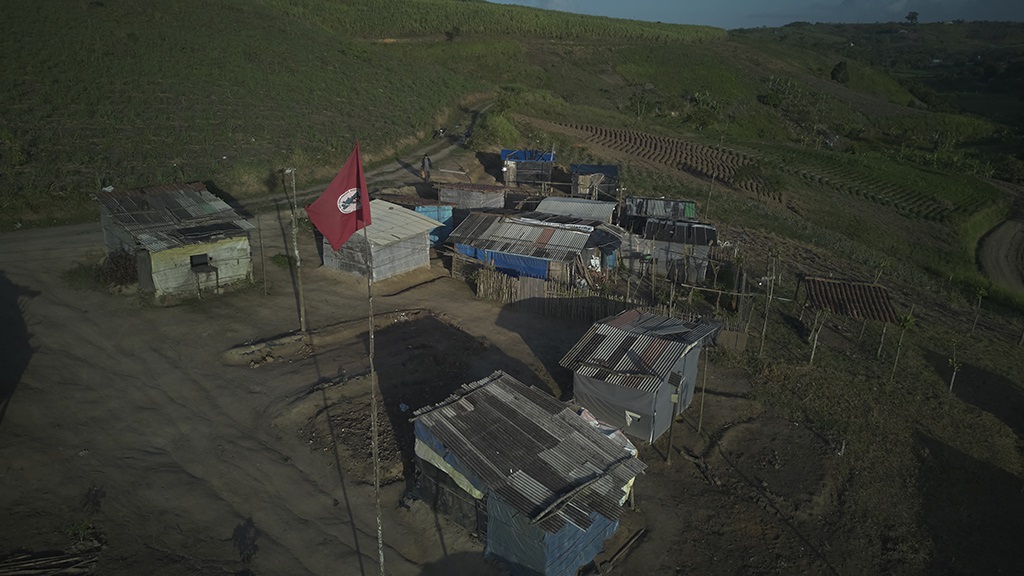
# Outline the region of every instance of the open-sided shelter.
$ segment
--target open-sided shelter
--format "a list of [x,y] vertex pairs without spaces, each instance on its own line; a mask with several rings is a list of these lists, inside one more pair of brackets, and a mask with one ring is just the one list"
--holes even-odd
[[873,320],[885,323],[899,323],[899,317],[891,302],[888,290],[878,283],[808,276],[798,276],[796,300],[801,287],[805,288],[803,306],[819,311],[824,311],[854,319]]
[[509,210],[472,212],[450,235],[449,240],[460,254],[484,263],[514,277],[524,276],[571,284],[586,277],[585,269],[603,271],[614,265],[614,254],[622,242],[614,234],[602,228],[601,222],[533,212],[521,213]]
[[366,243],[368,238],[372,259],[372,279],[378,281],[430,265],[430,232],[442,226],[440,222],[398,205],[379,199],[370,201],[371,224],[365,228],[365,239],[362,231],[356,233],[337,251],[333,250],[326,238],[322,239],[323,263],[328,267],[365,276],[369,268],[366,258]]
[[527,150],[518,150],[502,149],[501,154],[503,177],[504,183],[508,185],[537,185],[551,181],[551,175],[555,161],[555,151]]
[[98,195],[104,240],[108,253],[124,251],[134,256],[140,288],[153,293],[156,302],[166,302],[171,297],[197,295],[235,283],[251,280],[252,267],[249,231],[255,227],[222,200],[211,193],[202,182],[194,182],[155,186],[123,191],[106,189]]
[[595,323],[562,359],[559,364],[573,371],[574,400],[600,420],[638,438],[652,442],[670,428],[673,419],[691,403],[694,392],[700,354],[703,346],[711,341],[718,329],[717,325],[685,322],[679,319],[646,313],[636,310],[628,310]]
[[799,301],[800,288],[805,287],[805,295],[802,303],[800,319],[803,320],[803,309],[810,308],[816,312],[810,329],[812,340],[811,363],[813,360],[821,330],[825,326],[824,317],[829,313],[863,321],[862,334],[869,320],[880,321],[883,325],[879,350],[879,355],[888,325],[899,323],[899,316],[892,304],[888,290],[883,286],[876,283],[799,275],[794,300]]
[[571,195],[576,196],[581,196],[596,200],[602,197],[607,198],[617,198],[619,182],[619,170],[617,165],[610,165],[570,164],[569,169],[571,177]]
[[421,495],[433,508],[486,540],[485,555],[502,559],[513,575],[573,576],[596,556],[605,541],[617,530],[620,511],[636,476],[646,468],[623,443],[607,435],[546,392],[525,385],[500,370],[483,379],[466,385],[444,402],[414,412],[415,443]]

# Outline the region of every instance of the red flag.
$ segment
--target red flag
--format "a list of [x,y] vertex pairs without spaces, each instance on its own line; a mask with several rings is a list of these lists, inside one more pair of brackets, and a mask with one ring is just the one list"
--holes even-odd
[[330,243],[334,250],[338,250],[355,232],[371,224],[368,190],[364,177],[358,141],[353,151],[335,178],[317,200],[305,208],[311,221]]

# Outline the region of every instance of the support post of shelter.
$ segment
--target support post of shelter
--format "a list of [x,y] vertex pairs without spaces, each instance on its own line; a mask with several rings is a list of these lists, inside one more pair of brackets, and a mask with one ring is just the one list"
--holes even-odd
[[[813,362],[815,355],[818,342],[818,338],[825,322],[824,315],[821,311],[815,314],[814,322],[812,325],[813,340],[811,353],[809,361],[809,365],[813,365]],[[819,316],[821,316],[821,322],[819,326]]]
[[697,433],[700,434],[702,430],[702,426],[704,409],[704,404],[706,392],[707,375],[709,360],[706,349],[704,352],[704,362],[702,378],[701,397],[699,412]]

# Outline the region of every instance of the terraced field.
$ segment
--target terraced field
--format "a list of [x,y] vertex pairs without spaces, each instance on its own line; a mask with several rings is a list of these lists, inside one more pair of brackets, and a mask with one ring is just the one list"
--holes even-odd
[[594,148],[612,151],[618,156],[627,156],[656,167],[676,169],[696,178],[704,180],[713,179],[717,182],[759,196],[771,195],[772,191],[761,177],[744,177],[740,169],[745,166],[752,165],[758,161],[757,157],[730,149],[710,146],[675,138],[653,135],[633,130],[608,128],[579,124],[550,122],[520,117],[525,121],[542,129],[569,135]]
[[798,167],[786,162],[780,162],[779,167],[783,171],[797,176],[814,185],[829,188],[838,192],[862,198],[880,205],[890,207],[908,216],[940,222],[947,221],[961,207],[920,190],[912,190],[886,178],[867,174],[841,165],[827,166]]
[[995,199],[982,188],[960,185],[938,174],[925,174],[891,163],[880,169],[835,153],[802,152],[797,154],[785,149],[762,149],[755,153],[702,144],[677,138],[653,135],[635,130],[610,128],[574,123],[547,122],[533,118],[519,117],[524,121],[543,130],[565,134],[587,145],[600,155],[616,158],[630,158],[655,167],[674,169],[701,180],[714,180],[722,184],[759,197],[782,201],[782,191],[768,184],[761,166],[802,179],[813,187],[830,190],[888,207],[912,218],[945,223],[958,214],[972,214]]

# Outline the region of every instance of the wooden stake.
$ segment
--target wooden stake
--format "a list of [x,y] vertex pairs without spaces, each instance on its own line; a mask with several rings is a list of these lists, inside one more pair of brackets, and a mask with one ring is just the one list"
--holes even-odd
[[[809,362],[809,365],[813,365],[813,360],[816,352],[816,348],[818,343],[818,338],[823,327],[825,321],[823,313],[822,317],[821,324],[819,327],[818,324],[819,314],[822,314],[819,310],[819,313],[816,313],[813,325],[812,325],[812,330],[814,334],[811,354]],[[815,330],[813,326],[816,326]]]
[[901,351],[903,339],[906,332],[909,327],[913,322],[913,312],[916,304],[912,304],[910,312],[907,316],[901,319],[901,330],[896,353],[890,378],[890,383],[894,381],[894,379]]
[[768,282],[765,311],[765,318],[762,326],[761,339],[759,347],[758,357],[762,357],[766,335],[766,330],[769,318],[769,311],[774,289],[775,277],[775,261],[773,256],[769,254],[768,263],[768,267],[770,275]]
[[886,333],[888,323],[883,323],[883,330],[881,334],[879,347],[876,354],[876,359],[880,359]]

